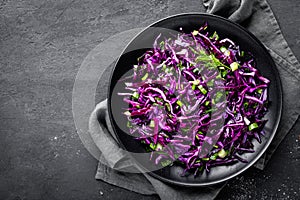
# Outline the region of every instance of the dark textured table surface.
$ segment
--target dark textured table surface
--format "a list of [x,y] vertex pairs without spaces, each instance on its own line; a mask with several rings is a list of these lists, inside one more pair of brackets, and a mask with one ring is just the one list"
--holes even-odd
[[[192,0],[192,3],[184,4],[184,0],[168,1],[115,1],[103,0],[99,1],[77,0],[54,1],[38,0],[0,0],[0,157],[0,199],[135,199],[160,199],[156,196],[143,196],[108,184],[94,179],[97,161],[87,151],[82,144],[76,132],[72,115],[72,88],[78,68],[85,57],[95,46],[113,34],[132,28],[145,26],[164,16],[185,11],[197,11],[201,1]],[[220,194],[218,199],[300,199],[300,143],[300,123],[298,122],[292,133],[285,138],[264,171],[251,169],[230,181]],[[282,31],[295,55],[300,60],[300,0],[270,0],[269,2],[281,26]]]

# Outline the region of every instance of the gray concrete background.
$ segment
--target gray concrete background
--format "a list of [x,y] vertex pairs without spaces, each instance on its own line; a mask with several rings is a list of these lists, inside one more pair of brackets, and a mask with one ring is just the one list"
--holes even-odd
[[[0,157],[0,199],[158,199],[158,196],[143,196],[108,184],[94,179],[97,161],[85,150],[76,132],[72,116],[71,104],[72,88],[78,68],[85,57],[95,46],[113,34],[132,28],[145,26],[162,17],[172,14],[189,11],[199,11],[201,0],[192,0],[187,4],[185,0],[167,1],[141,1],[137,0],[125,1],[52,0],[0,0]],[[280,146],[264,171],[251,169],[229,182],[217,199],[299,199],[300,170],[299,136],[300,122],[286,138]],[[300,59],[300,0],[270,0],[269,2],[280,24],[283,33],[297,58]]]

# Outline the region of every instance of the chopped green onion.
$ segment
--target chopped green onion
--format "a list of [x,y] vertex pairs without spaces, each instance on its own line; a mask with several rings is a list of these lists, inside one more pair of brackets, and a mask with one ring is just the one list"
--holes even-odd
[[197,80],[191,81],[190,82],[195,85],[199,85],[200,84],[200,80],[199,79],[195,79]]
[[194,69],[193,70],[194,74],[195,73],[199,71],[199,70],[200,69],[196,68]]
[[196,85],[193,84],[192,86],[192,90],[195,90],[196,89]]
[[148,78],[148,73],[147,73],[140,79],[144,81],[145,80]]
[[163,49],[164,49],[165,42],[163,41],[161,42],[160,43],[160,48]]
[[139,94],[136,92],[135,91],[132,95],[133,98],[138,99],[139,98]]
[[222,149],[218,152],[218,156],[221,158],[227,157],[226,156],[227,154],[225,150],[223,149]]
[[212,100],[212,104],[215,104],[215,100],[213,98]]
[[208,101],[206,101],[205,104],[205,106],[208,106],[210,102]]
[[216,160],[217,158],[217,154],[215,154],[211,156],[210,159],[211,160]]
[[207,94],[207,90],[201,85],[199,85],[198,88],[204,95]]
[[154,120],[151,120],[149,126],[149,127],[154,128],[155,127],[155,123]]
[[127,116],[131,116],[131,113],[129,111],[125,111],[124,114]]
[[212,39],[219,40],[219,36],[216,31],[215,31],[211,37],[209,38]]
[[226,56],[230,56],[230,51],[229,50],[225,50],[224,55]]
[[234,71],[238,69],[239,67],[239,63],[235,62],[234,62],[230,64],[231,70]]
[[220,51],[224,53],[227,49],[226,47],[222,46],[220,49]]
[[221,74],[223,78],[225,78],[227,74],[227,71],[222,71]]
[[251,124],[248,126],[249,131],[253,130],[254,129],[258,128],[258,124],[256,122]]
[[156,146],[154,143],[150,143],[149,147],[153,150],[155,150]]
[[178,104],[181,108],[183,105],[183,104],[179,99],[176,103],[177,103],[177,106]]
[[163,64],[162,69],[165,70],[167,66],[165,65],[167,64]]
[[168,111],[171,111],[170,106],[168,103],[165,103],[165,107],[166,106]]
[[161,151],[163,148],[163,146],[159,143],[157,143],[155,149],[155,151]]
[[258,91],[257,92],[260,94],[261,94],[263,90],[260,88],[256,90]]
[[192,35],[196,36],[197,34],[198,36],[199,31],[195,30],[192,32]]

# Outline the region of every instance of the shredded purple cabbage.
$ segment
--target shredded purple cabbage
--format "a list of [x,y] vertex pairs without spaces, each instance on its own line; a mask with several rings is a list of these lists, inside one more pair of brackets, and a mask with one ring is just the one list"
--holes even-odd
[[[152,152],[150,159],[156,163],[165,166],[175,163],[184,166],[184,173],[188,172],[197,175],[205,170],[208,172],[214,166],[231,164],[237,162],[248,162],[239,156],[244,153],[253,153],[253,138],[260,142],[264,133],[263,128],[266,122],[263,118],[267,111],[267,89],[270,82],[267,78],[263,77],[256,68],[255,60],[251,54],[240,50],[239,46],[227,38],[221,39],[216,32],[210,34],[205,23],[201,28],[190,33],[181,33],[173,38],[164,39],[159,35],[155,41],[152,49],[147,51],[138,60],[137,65],[133,65],[133,77],[124,81],[128,93],[119,93],[129,105],[124,113],[128,119],[128,126],[130,133],[138,135],[137,139],[144,145],[147,150]],[[210,126],[215,126],[220,119],[224,121],[220,130],[212,135],[207,134]],[[212,147],[205,155],[201,155],[203,143],[210,143]],[[223,89],[223,93],[218,90]]]

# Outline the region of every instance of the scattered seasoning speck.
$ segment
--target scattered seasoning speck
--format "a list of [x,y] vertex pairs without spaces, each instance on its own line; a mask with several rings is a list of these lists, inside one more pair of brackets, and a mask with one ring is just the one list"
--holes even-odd
[[102,196],[104,193],[101,191],[98,193]]

